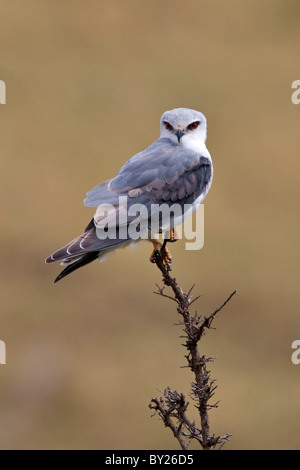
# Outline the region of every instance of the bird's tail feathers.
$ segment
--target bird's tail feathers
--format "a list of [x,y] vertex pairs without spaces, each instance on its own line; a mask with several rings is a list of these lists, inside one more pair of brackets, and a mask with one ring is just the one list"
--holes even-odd
[[73,261],[74,260],[70,260],[69,264],[63,269],[59,275],[55,278],[54,283],[58,282],[60,280],[79,268],[84,266],[90,263],[96,259],[99,255],[99,252],[90,252],[92,253],[87,253],[82,256],[78,259]]

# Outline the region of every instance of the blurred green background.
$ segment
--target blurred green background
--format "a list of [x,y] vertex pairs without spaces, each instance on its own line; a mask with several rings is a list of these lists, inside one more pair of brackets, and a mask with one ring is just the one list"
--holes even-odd
[[[215,176],[211,191],[205,201],[205,245],[201,251],[185,251],[183,241],[172,246],[174,275],[186,290],[196,281],[195,293],[203,294],[195,307],[200,314],[210,314],[236,288],[239,293],[222,312],[201,346],[201,353],[219,356],[210,368],[218,383],[215,399],[220,400],[219,409],[210,411],[212,433],[233,435],[226,449],[300,449],[300,367],[291,363],[291,342],[300,337],[299,292],[299,189],[300,151],[299,130],[300,106],[291,104],[292,82],[299,78],[300,1],[296,0],[186,0],[147,0],[63,0],[0,0],[0,77],[7,85],[7,105],[0,106],[1,198],[1,297],[0,338],[7,346],[7,364],[0,366],[0,449],[178,449],[178,444],[148,408],[149,400],[167,386],[188,393],[192,374],[183,366],[185,361],[175,305],[154,295],[155,283],[161,284],[159,272],[148,260],[150,252],[147,242],[135,250],[121,250],[104,264],[92,263],[54,286],[52,282],[61,266],[44,264],[45,257],[81,233],[93,215],[93,208],[83,207],[84,193],[105,179],[114,176],[123,163],[158,137],[160,116],[167,108],[190,107],[205,113],[208,121],[208,147],[214,160]],[[198,418],[191,403],[190,417]]]

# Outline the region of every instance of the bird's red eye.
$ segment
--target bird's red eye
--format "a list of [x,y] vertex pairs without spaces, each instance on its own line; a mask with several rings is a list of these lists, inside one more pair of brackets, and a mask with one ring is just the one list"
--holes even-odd
[[168,122],[164,122],[166,130],[167,129],[168,130],[172,130],[173,128]]
[[187,127],[191,130],[194,130],[195,129],[199,126],[200,122],[198,121],[192,123]]

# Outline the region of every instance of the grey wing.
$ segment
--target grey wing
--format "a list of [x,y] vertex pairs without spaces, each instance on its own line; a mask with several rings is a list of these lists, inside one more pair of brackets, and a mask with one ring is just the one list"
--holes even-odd
[[150,202],[176,202],[193,203],[200,195],[206,191],[212,178],[212,165],[210,159],[196,152],[174,144],[168,139],[160,139],[142,154],[126,163],[115,178],[110,181],[108,186],[110,190],[119,194],[127,194],[132,201],[143,203],[147,200]]
[[123,165],[115,178],[106,181],[98,185],[89,191],[86,195],[87,196],[84,200],[84,204],[89,207],[95,207],[101,204],[118,204],[118,198],[121,193],[126,194],[128,190],[140,187],[150,182],[158,173],[157,168],[155,168],[155,164],[157,164],[157,157],[164,153],[161,146],[165,144],[165,149],[169,143],[169,139],[159,139],[147,149],[135,155]]
[[118,204],[118,195],[110,190],[109,187],[111,180],[108,180],[98,185],[87,193],[84,202],[85,205],[89,207],[95,207],[101,204],[109,203],[112,204]]
[[123,194],[132,197],[130,191],[150,185],[153,187],[158,185],[162,186],[165,182],[169,184],[174,181],[187,170],[193,166],[193,164],[199,157],[195,152],[182,149],[182,147],[174,145],[169,139],[161,138],[156,141],[147,149],[137,154],[125,163],[114,179],[108,180],[98,185],[88,192],[84,204],[90,207],[95,207],[101,204],[118,204],[118,195]]

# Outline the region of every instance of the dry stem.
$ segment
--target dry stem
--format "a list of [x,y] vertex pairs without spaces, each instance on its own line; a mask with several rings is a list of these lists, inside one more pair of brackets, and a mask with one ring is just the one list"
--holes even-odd
[[212,313],[202,319],[197,313],[191,314],[189,309],[191,304],[201,296],[191,299],[191,292],[194,286],[186,294],[170,274],[170,269],[163,263],[163,253],[156,256],[156,264],[162,274],[164,284],[172,289],[174,296],[165,294],[165,287],[160,288],[157,284],[156,294],[169,299],[177,303],[177,310],[184,320],[180,323],[184,328],[184,337],[186,341],[183,345],[188,352],[185,357],[189,367],[194,374],[194,380],[191,391],[191,397],[195,402],[199,413],[200,423],[199,427],[187,417],[186,412],[188,405],[184,395],[167,387],[160,398],[152,398],[149,406],[162,420],[167,428],[169,427],[183,450],[187,450],[191,441],[196,439],[204,450],[220,449],[229,438],[230,434],[220,436],[210,435],[209,410],[217,407],[218,402],[211,405],[210,401],[217,387],[207,367],[207,363],[213,361],[214,357],[207,357],[199,353],[198,344],[206,330],[212,328],[212,323],[216,316],[237,292],[232,292],[225,302]]

